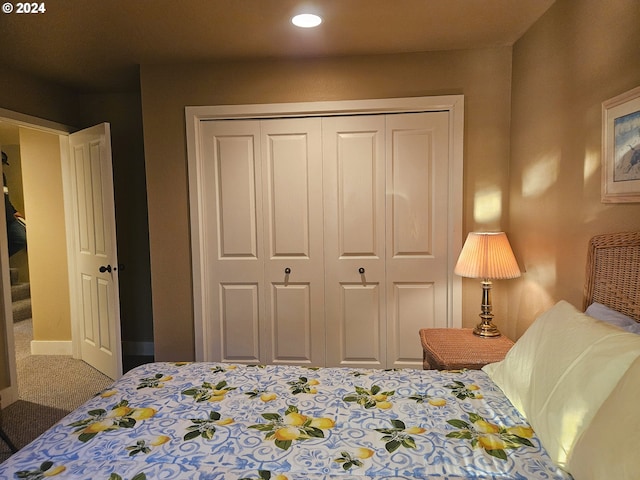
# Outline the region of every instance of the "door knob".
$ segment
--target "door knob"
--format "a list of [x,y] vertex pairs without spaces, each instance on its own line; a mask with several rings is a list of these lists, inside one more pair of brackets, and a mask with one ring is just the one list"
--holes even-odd
[[286,267],[284,271],[287,275],[291,273],[291,268],[287,267]]
[[101,266],[99,267],[99,271],[102,273],[108,272],[110,273],[112,272],[112,268],[111,265],[106,265],[108,266]]
[[358,270],[358,271],[360,274],[364,274],[365,272],[365,268],[361,267]]

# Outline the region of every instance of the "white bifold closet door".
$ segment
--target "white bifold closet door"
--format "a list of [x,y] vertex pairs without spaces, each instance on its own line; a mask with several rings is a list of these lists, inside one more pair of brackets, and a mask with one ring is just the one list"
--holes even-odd
[[418,334],[420,328],[447,325],[448,170],[448,112],[431,112],[423,113],[256,120],[204,121],[199,140],[203,161],[203,213],[207,218],[207,255],[204,259],[213,314],[206,319],[214,360],[249,363],[255,362],[384,368],[421,366],[422,354]]
[[389,368],[420,367],[422,355],[418,334],[420,328],[446,325],[448,271],[447,267],[448,165],[448,114],[444,112],[328,118],[323,122],[324,154],[326,318],[328,335],[327,365]]
[[205,215],[209,217],[207,236],[210,255],[206,262],[213,316],[207,320],[215,341],[211,348],[215,359],[227,362],[321,365],[325,363],[324,286],[323,269],[321,119],[283,120],[262,121],[220,121],[204,122],[201,133],[202,153],[205,159]]

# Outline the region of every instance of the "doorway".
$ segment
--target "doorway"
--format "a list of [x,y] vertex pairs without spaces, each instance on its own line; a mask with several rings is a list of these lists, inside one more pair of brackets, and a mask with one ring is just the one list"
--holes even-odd
[[[115,219],[109,125],[104,124],[74,133],[61,126],[48,127],[48,121],[41,121],[9,112],[4,129],[14,144],[9,146],[21,166],[24,196],[24,210],[28,224],[28,278],[33,296],[33,332],[36,339],[30,342],[30,353],[41,355],[70,355],[83,360],[114,379],[122,374],[122,350],[120,338],[120,310],[118,306],[118,262],[116,253]],[[5,329],[4,355],[9,365],[8,378],[1,379],[6,405],[18,399],[16,364],[12,338],[13,325],[9,291],[9,261],[3,245],[2,264]],[[96,268],[90,272],[84,272],[80,254],[99,255],[98,260],[113,268]],[[96,364],[87,347],[108,354],[108,361]],[[95,233],[98,240],[81,235],[85,229]],[[87,222],[94,227],[81,229]],[[83,241],[87,239],[92,243],[88,248]],[[14,122],[15,116],[22,117]]]
[[[26,130],[27,124],[19,120],[15,122],[9,117],[8,121],[0,121],[0,142],[8,157],[9,165],[4,165],[12,203],[28,219],[32,212],[34,223],[28,228],[27,239],[29,246],[34,242],[32,256],[30,247],[13,255],[3,267],[3,277],[10,280],[3,284],[3,290],[10,290],[12,284],[20,284],[18,288],[31,297],[33,279],[47,286],[34,289],[40,292],[38,302],[47,311],[46,320],[35,324],[34,329],[39,331],[42,338],[47,338],[47,329],[55,331],[61,341],[45,342],[29,342],[33,353],[72,355],[70,313],[69,282],[64,221],[64,202],[62,194],[62,182],[60,136],[66,131],[62,127],[55,125],[55,131],[45,126],[46,130]],[[12,336],[13,320],[21,320],[31,317],[31,307],[22,306],[15,309],[10,293],[3,291],[4,297],[11,303],[5,308],[7,340]],[[14,345],[7,341],[7,352],[10,357],[10,386],[3,391],[3,399],[7,405],[18,399],[17,378]],[[24,155],[44,159],[36,164],[27,165],[22,160]],[[31,194],[24,191],[25,177],[30,185]],[[33,298],[19,301],[33,304]],[[31,272],[35,264],[36,268],[35,279]],[[28,137],[37,134],[38,138],[24,138]],[[13,318],[14,311],[17,317]]]

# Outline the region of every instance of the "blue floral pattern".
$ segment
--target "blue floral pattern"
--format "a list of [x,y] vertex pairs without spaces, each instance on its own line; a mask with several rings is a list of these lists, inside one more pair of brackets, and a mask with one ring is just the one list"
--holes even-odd
[[73,479],[224,479],[323,480],[426,479],[485,479],[490,478],[567,480],[572,478],[551,461],[528,423],[482,371],[373,370],[346,368],[309,368],[293,366],[251,366],[216,363],[158,363],[140,366],[124,375],[118,382],[77,409],[0,466],[0,479],[40,478]]

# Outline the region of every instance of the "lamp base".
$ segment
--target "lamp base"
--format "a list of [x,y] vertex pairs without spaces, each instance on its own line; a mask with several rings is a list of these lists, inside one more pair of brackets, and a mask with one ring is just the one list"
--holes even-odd
[[479,336],[488,338],[501,336],[501,334],[496,326],[492,322],[493,316],[492,312],[491,295],[492,282],[488,279],[483,279],[482,282],[483,293],[482,297],[481,312],[479,315],[482,321],[477,325],[473,331],[474,334]]
[[501,334],[497,327],[492,323],[486,323],[483,321],[474,328],[473,333],[481,337],[493,338],[501,336]]

